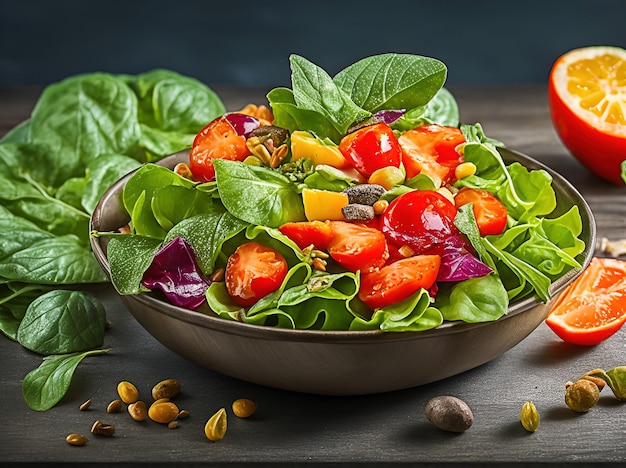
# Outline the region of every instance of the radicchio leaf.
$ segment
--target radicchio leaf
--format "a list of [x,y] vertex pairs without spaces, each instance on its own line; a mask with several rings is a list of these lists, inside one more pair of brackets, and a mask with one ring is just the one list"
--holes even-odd
[[239,136],[247,137],[248,134],[258,127],[260,124],[259,120],[249,115],[237,112],[224,114],[224,117],[233,127]]
[[471,254],[463,251],[455,249],[447,252],[441,256],[441,263],[437,279],[438,282],[449,282],[462,281],[467,279],[485,276],[494,271]]
[[196,261],[194,253],[185,241],[180,237],[176,237],[160,250],[156,254],[150,266],[143,275],[142,284],[149,289],[160,289],[172,304],[185,308],[193,310],[200,306],[205,300],[205,295],[210,283],[201,273]]

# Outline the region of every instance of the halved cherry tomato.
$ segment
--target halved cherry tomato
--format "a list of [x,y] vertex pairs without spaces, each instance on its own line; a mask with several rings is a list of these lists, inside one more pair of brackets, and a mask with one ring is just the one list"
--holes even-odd
[[594,257],[584,271],[563,291],[554,304],[545,322],[563,341],[573,344],[589,346],[598,344],[612,336],[621,329],[626,321],[626,262],[612,258]]
[[226,117],[222,116],[217,118],[206,125],[196,136],[193,142],[190,154],[190,169],[196,181],[205,182],[215,180],[215,172],[213,164],[213,159],[225,159],[229,160],[242,161],[251,154],[246,144],[246,139],[243,135],[239,135],[236,129]]
[[492,194],[486,190],[464,187],[454,196],[455,204],[457,208],[472,202],[472,208],[481,236],[501,234],[506,227],[507,221],[507,210],[505,205]]
[[348,270],[355,272],[358,270],[365,272],[378,268],[384,265],[389,255],[385,236],[379,230],[359,224],[340,221],[329,221],[333,234],[328,246],[328,252],[334,260]]
[[379,123],[373,125],[367,126],[348,134],[340,141],[339,150],[361,175],[367,178],[376,170],[387,166],[399,167],[402,159],[402,150],[395,135],[390,127],[384,123]]
[[263,297],[279,288],[288,272],[288,264],[282,255],[274,249],[255,242],[248,242],[238,247],[233,254],[229,257],[225,271],[225,283],[228,293],[235,303],[243,307],[251,306]]
[[333,231],[329,222],[314,220],[315,221],[294,222],[286,223],[279,227],[280,232],[293,241],[302,249],[312,245],[317,249],[322,250],[326,250],[329,243],[333,235]]
[[440,267],[441,259],[439,255],[421,255],[402,259],[387,265],[375,271],[362,275],[358,297],[372,310],[390,305],[406,299],[417,292],[422,288],[427,289],[431,288],[435,282]]
[[455,127],[443,126],[436,124],[428,124],[417,127],[402,134],[398,140],[404,154],[402,159],[407,179],[423,173],[431,177],[437,186],[444,185],[455,180],[454,173],[456,166],[463,162],[464,158],[456,149],[458,145],[466,141],[460,129]]
[[381,229],[387,239],[398,246],[408,245],[416,255],[427,254],[443,254],[445,247],[451,243],[458,241],[459,232],[454,223],[457,209],[447,198],[437,192],[428,190],[416,190],[402,194],[394,199],[386,210],[381,216]]

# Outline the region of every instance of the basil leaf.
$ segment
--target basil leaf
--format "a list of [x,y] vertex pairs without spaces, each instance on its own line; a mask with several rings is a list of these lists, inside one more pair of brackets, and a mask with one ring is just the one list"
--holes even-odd
[[445,82],[447,74],[447,67],[438,60],[427,57],[404,54],[382,54],[365,58],[349,66],[337,74],[333,80],[338,87],[347,94],[356,105],[372,113],[385,109],[411,109],[425,105],[433,98]]
[[84,358],[91,355],[105,354],[108,350],[93,350],[87,352],[64,355],[56,355],[45,357],[41,365],[26,375],[22,384],[22,390],[24,399],[29,408],[36,411],[47,411],[58,403],[66,393],[70,385],[74,373],[77,367]]
[[296,186],[280,173],[264,167],[258,167],[239,162],[224,160],[215,160],[214,164],[221,201],[229,212],[240,219],[249,223],[271,227],[278,227],[288,222],[305,220],[304,207]]
[[292,86],[294,99],[298,107],[319,113],[331,123],[335,130],[343,135],[353,123],[368,118],[372,114],[363,109],[353,102],[348,94],[341,90],[324,70],[302,57],[295,55],[290,55],[290,61],[292,72]]
[[102,346],[104,339],[106,316],[104,306],[91,294],[83,291],[61,290],[54,290],[41,295],[30,304],[17,332],[17,340],[21,345],[34,352],[41,354],[63,354],[84,351]]

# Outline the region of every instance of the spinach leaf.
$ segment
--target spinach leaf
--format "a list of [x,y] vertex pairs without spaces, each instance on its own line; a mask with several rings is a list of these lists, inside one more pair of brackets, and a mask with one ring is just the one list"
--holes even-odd
[[181,237],[188,243],[194,252],[200,270],[207,276],[214,271],[215,264],[222,249],[223,244],[236,235],[244,230],[248,224],[240,220],[218,205],[212,205],[211,210],[201,214],[183,220],[170,230],[164,240],[165,245],[176,237]]
[[107,255],[109,262],[111,274],[111,282],[119,294],[135,294],[149,291],[140,284],[144,273],[150,265],[155,255],[162,245],[160,240],[145,236],[131,234],[129,235],[115,235],[111,237],[107,246]]
[[6,336],[14,341],[17,341],[17,331],[28,307],[34,299],[38,297],[49,289],[48,287],[39,285],[33,285],[21,283],[8,283],[0,287],[0,331]]
[[304,209],[301,198],[295,185],[283,175],[273,170],[263,167],[258,167],[239,162],[223,160],[215,160],[214,164],[221,201],[229,212],[240,219],[249,223],[271,227],[277,227],[288,222],[305,220]]
[[81,196],[81,203],[85,210],[90,213],[94,210],[98,202],[106,190],[126,174],[140,167],[141,163],[135,159],[128,156],[117,154],[104,154],[99,157],[88,164],[86,170],[86,184],[83,192]]
[[292,72],[292,86],[294,99],[298,107],[307,110],[317,112],[330,122],[336,131],[343,135],[354,122],[362,120],[370,116],[371,112],[366,111],[353,102],[348,94],[338,87],[324,70],[302,57],[295,55],[290,55],[290,61]]
[[433,98],[445,82],[447,71],[446,66],[438,60],[427,57],[405,54],[382,54],[365,58],[349,66],[337,74],[333,79],[338,88],[345,92],[356,105],[372,113],[385,109],[411,109],[425,105]]
[[22,384],[22,390],[24,399],[29,408],[36,411],[47,411],[58,403],[66,393],[70,385],[74,373],[77,367],[84,358],[88,356],[102,354],[106,353],[108,350],[99,349],[78,353],[48,356],[44,358],[41,365],[26,375]]
[[30,138],[34,143],[43,142],[50,147],[51,154],[56,155],[57,182],[72,177],[80,177],[84,175],[84,165],[104,153],[126,154],[133,149],[140,137],[140,130],[137,115],[137,98],[128,86],[111,75],[103,73],[73,76],[46,87],[36,104],[31,117],[30,130]]
[[63,290],[53,290],[42,295],[35,299],[29,306],[17,332],[17,339],[20,344],[33,352],[46,355],[51,354],[63,354],[84,351],[102,346],[104,339],[106,315],[103,305],[91,294],[83,291]]
[[274,117],[274,124],[292,132],[296,130],[306,129],[320,138],[327,138],[338,144],[344,134],[335,129],[329,118],[322,114],[315,111],[301,108],[297,106],[292,90],[287,88],[275,88],[267,94],[267,98],[271,106]]
[[78,237],[71,235],[45,238],[25,246],[11,255],[0,260],[0,277],[10,280],[51,285],[106,282],[107,278],[90,250],[83,245]]

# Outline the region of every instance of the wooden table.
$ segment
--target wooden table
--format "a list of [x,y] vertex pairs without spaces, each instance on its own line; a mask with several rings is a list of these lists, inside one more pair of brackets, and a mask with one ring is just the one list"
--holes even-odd
[[[327,397],[281,391],[231,379],[194,365],[165,348],[140,327],[108,286],[94,291],[104,301],[111,326],[104,341],[110,352],[105,356],[89,358],[80,364],[67,395],[54,409],[42,413],[30,410],[23,401],[20,385],[25,375],[40,364],[42,358],[0,336],[1,373],[0,388],[0,461],[18,464],[29,462],[53,462],[59,464],[93,462],[124,464],[142,462],[163,465],[188,461],[195,465],[223,466],[237,463],[268,467],[280,463],[305,466],[356,464],[376,466],[397,464],[470,463],[522,464],[590,462],[616,463],[626,461],[626,404],[617,401],[609,389],[605,389],[598,405],[587,414],[575,414],[564,405],[564,384],[590,370],[626,364],[626,328],[596,347],[586,348],[565,344],[542,323],[527,339],[497,359],[464,374],[418,388],[377,395],[353,397]],[[626,238],[626,189],[608,184],[590,174],[563,148],[550,122],[545,87],[512,87],[451,89],[458,101],[463,123],[481,122],[487,135],[548,165],[568,178],[590,203],[596,218],[598,237]],[[126,414],[107,414],[105,407],[116,395],[116,385],[122,380],[131,380],[146,396],[153,385],[164,378],[179,378],[184,388],[176,402],[192,414],[174,431],[150,421],[135,422]],[[423,407],[432,396],[455,395],[470,404],[476,420],[471,428],[461,435],[438,431],[424,418]],[[39,94],[40,88],[0,88],[0,136],[28,116]],[[259,403],[255,417],[245,420],[230,416],[227,436],[217,443],[209,442],[203,434],[204,423],[218,409],[243,396]],[[215,88],[229,110],[237,110],[248,102],[263,103],[266,89]],[[531,399],[541,414],[541,425],[536,433],[527,433],[518,422],[521,405]],[[98,419],[117,426],[113,439],[90,435],[91,424]],[[63,440],[71,432],[83,433],[91,439],[85,447],[72,447]],[[79,405],[88,399],[94,400],[90,410],[79,411]]]

